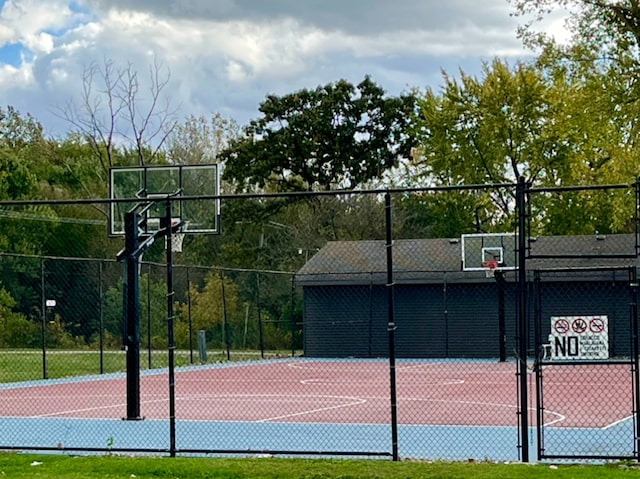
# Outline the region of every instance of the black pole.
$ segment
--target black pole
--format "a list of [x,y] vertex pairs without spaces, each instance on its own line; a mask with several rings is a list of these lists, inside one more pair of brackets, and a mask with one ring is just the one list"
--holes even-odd
[[295,358],[296,342],[296,334],[297,326],[295,310],[295,275],[291,275],[291,295],[290,299],[291,315],[291,326],[292,330],[291,337],[291,356]]
[[506,321],[505,298],[506,280],[503,272],[497,269],[494,273],[494,277],[496,281],[498,289],[498,323],[499,357],[500,362],[506,362]]
[[194,356],[193,333],[193,325],[191,313],[191,306],[190,283],[190,269],[188,266],[186,269],[187,297],[188,315],[189,342],[190,360],[190,364],[194,364]]
[[260,277],[260,273],[256,271],[256,300],[258,320],[259,334],[259,341],[260,345],[261,359],[264,359],[265,348],[264,347],[264,335],[262,317],[261,310]]
[[527,224],[526,191],[527,186],[524,177],[520,177],[516,189],[516,197],[518,216],[518,323],[519,327],[518,366],[520,401],[520,438],[521,458],[522,462],[529,462],[528,423],[528,395],[527,380],[528,336],[527,332],[528,324],[527,317],[526,250],[526,228]]
[[45,260],[41,259],[41,313],[41,336],[42,358],[42,373],[43,379],[48,379],[46,351],[46,309],[47,311],[45,288],[45,272],[44,261]]
[[103,299],[104,295],[103,293],[104,285],[103,268],[103,264],[101,261],[99,264],[99,299],[100,297],[99,306],[99,343],[100,353],[99,357],[100,367],[100,374],[104,374],[104,308]]
[[636,459],[640,458],[640,439],[639,435],[640,427],[640,377],[639,338],[638,315],[638,290],[639,286],[638,281],[637,268],[633,266],[629,268],[630,299],[631,343],[630,347],[631,351],[631,359],[632,381],[634,388],[634,416],[635,420],[634,427],[634,435],[635,439],[634,448]]
[[373,357],[373,344],[374,318],[373,295],[373,273],[370,273],[369,279],[368,298],[368,321],[369,323],[367,344],[368,348],[368,357]]
[[147,287],[147,312],[146,310],[147,318],[147,345],[148,365],[148,369],[152,369],[152,342],[151,309],[151,284],[150,280],[151,276],[151,264],[149,264],[147,270],[147,279],[146,283]]
[[392,436],[392,453],[393,461],[399,461],[398,448],[398,432],[397,409],[396,375],[395,352],[395,338],[394,305],[393,257],[392,256],[392,218],[391,197],[389,192],[385,193],[386,231],[386,243],[387,277],[388,321],[389,359],[390,387],[391,422]]
[[221,287],[222,299],[223,313],[223,317],[224,339],[226,347],[226,355],[228,362],[230,359],[230,352],[231,346],[229,326],[228,321],[227,308],[225,286],[225,281],[224,270],[220,270]]
[[545,352],[543,348],[542,339],[542,289],[541,275],[539,270],[534,270],[533,294],[534,300],[534,335],[535,355],[534,364],[536,395],[536,405],[537,453],[539,459],[545,454],[544,439],[544,409],[543,386],[543,364]]
[[166,206],[166,216],[165,220],[166,238],[166,258],[167,266],[166,270],[167,292],[168,341],[169,379],[169,408],[170,440],[170,457],[176,457],[176,416],[175,393],[175,346],[174,323],[174,299],[175,293],[173,287],[173,263],[172,240],[173,236],[172,225],[172,208],[171,201],[167,199]]
[[138,216],[136,210],[125,213],[126,286],[126,354],[127,372],[126,376],[127,390],[127,420],[138,420],[142,419],[140,412],[140,317],[139,292],[139,277],[138,273],[139,259],[136,253],[139,247]]

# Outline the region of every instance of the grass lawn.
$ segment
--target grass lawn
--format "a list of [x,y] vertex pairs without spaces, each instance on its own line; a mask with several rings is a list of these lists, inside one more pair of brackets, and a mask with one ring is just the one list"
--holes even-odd
[[103,456],[97,457],[77,457],[61,455],[40,455],[0,454],[0,477],[10,479],[32,478],[47,479],[59,478],[78,479],[109,478],[147,478],[198,479],[202,478],[303,479],[347,479],[351,478],[374,479],[444,478],[459,479],[508,478],[599,479],[640,477],[640,470],[633,465],[620,463],[603,465],[543,465],[429,462],[397,462],[370,460],[323,460],[252,458],[218,459],[204,458],[167,458]]
[[[105,350],[101,358],[99,351],[93,350],[71,351],[47,350],[44,362],[42,350],[0,350],[0,383],[27,381],[43,379],[46,370],[47,379],[92,375],[104,373],[126,372],[126,352],[118,350]],[[142,370],[164,368],[168,367],[168,352],[164,350],[153,350],[150,355],[148,350],[144,349],[140,351],[140,366]],[[255,351],[231,352],[231,361],[243,361],[260,359],[260,353]],[[175,367],[187,366],[191,364],[191,354],[187,351],[177,350],[175,354]],[[219,351],[210,351],[207,357],[208,363],[223,362],[227,361],[226,353]],[[193,364],[200,364],[197,351],[193,356]],[[282,356],[286,356],[286,352],[282,352]]]

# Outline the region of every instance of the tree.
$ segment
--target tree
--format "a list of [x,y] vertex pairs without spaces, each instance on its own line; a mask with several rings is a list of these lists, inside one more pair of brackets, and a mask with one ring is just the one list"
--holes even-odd
[[24,116],[12,106],[10,105],[4,110],[0,107],[0,148],[20,149],[43,141],[43,126],[34,118],[28,114]]
[[[418,101],[418,116],[415,121],[418,146],[414,160],[417,170],[434,185],[513,184],[521,175],[537,186],[591,185],[633,181],[637,160],[632,132],[636,125],[624,116],[611,93],[616,84],[616,75],[593,68],[583,68],[579,76],[559,63],[546,69],[536,64],[517,64],[513,69],[499,59],[486,66],[480,79],[462,73],[459,81],[446,75],[443,90],[437,93],[429,88]],[[429,203],[429,211],[457,218],[449,226],[457,223],[462,230],[457,233],[480,231],[499,231],[512,228],[515,203],[512,188],[496,188],[458,193],[465,199],[445,200],[447,195],[422,195],[418,201]],[[611,216],[610,207],[615,198],[607,198],[598,203],[593,196],[585,196],[583,205],[610,212],[602,215],[610,224],[598,228],[601,232],[621,229],[625,201],[616,208],[621,213]],[[571,224],[578,226],[580,222],[567,220],[556,226],[556,231],[572,232]],[[435,228],[430,229],[452,232],[447,228]],[[589,228],[588,223],[583,221],[582,227]],[[576,214],[581,208],[572,208]]]
[[270,94],[259,107],[263,117],[253,121],[245,128],[243,137],[234,141],[220,156],[226,163],[224,178],[237,182],[240,189],[245,191],[256,185],[261,188],[268,187],[277,191],[329,190],[336,187],[354,187],[380,175],[387,169],[397,163],[398,159],[408,157],[412,144],[407,132],[414,103],[414,96],[386,97],[382,88],[367,77],[356,86],[344,80],[318,87],[313,90],[306,89],[280,97]]
[[[564,0],[511,0],[515,6],[516,15],[543,20],[555,9],[564,9],[567,16],[566,25],[572,35],[571,40],[565,44],[558,43],[551,35],[535,31],[535,21],[526,22],[518,29],[527,46],[542,49],[537,64],[552,76],[560,72],[576,81],[585,83],[589,90],[586,102],[582,106],[592,113],[599,109],[601,134],[597,135],[599,143],[595,148],[596,156],[615,163],[628,177],[629,171],[628,165],[632,162],[635,175],[637,161],[635,142],[640,132],[639,112],[640,86],[640,5],[639,0],[578,0],[571,2]],[[622,181],[628,181],[623,175]]]
[[230,142],[239,136],[239,127],[234,120],[224,118],[220,113],[214,113],[211,118],[189,116],[181,123],[176,124],[167,140],[166,147],[168,160],[176,164],[206,164],[216,162],[220,153],[229,146]]
[[[224,345],[227,340],[232,341],[235,333],[239,332],[243,324],[244,314],[244,309],[239,296],[237,287],[233,281],[217,272],[212,272],[206,276],[205,284],[201,290],[196,285],[192,286],[190,291],[192,328],[194,331],[203,330],[207,331],[207,338],[218,346]],[[179,344],[188,344],[187,327],[188,305],[177,305],[177,313],[181,316],[176,326],[176,339]]]
[[71,124],[79,135],[90,145],[95,156],[99,161],[105,179],[108,169],[116,165],[118,145],[125,145],[124,150],[129,149],[135,152],[137,164],[142,165],[153,162],[159,154],[162,147],[175,125],[174,114],[169,97],[163,97],[170,80],[170,72],[164,72],[163,64],[156,59],[149,69],[148,96],[145,102],[140,95],[141,81],[132,64],[122,67],[117,66],[112,60],[105,59],[103,65],[93,62],[83,69],[83,87],[79,101],[70,100],[59,112],[60,116]]
[[569,49],[579,46],[588,51],[599,51],[602,59],[611,59],[623,54],[630,54],[638,60],[638,47],[640,47],[640,2],[636,0],[510,0],[515,8],[515,15],[529,19],[519,29],[519,34],[528,45],[545,47],[556,43],[551,35],[535,31],[534,24],[548,17],[554,10],[564,10],[567,15],[566,26],[572,35]]

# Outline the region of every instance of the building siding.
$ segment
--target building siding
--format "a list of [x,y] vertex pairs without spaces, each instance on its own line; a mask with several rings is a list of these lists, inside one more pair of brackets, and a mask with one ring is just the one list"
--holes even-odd
[[[396,356],[402,358],[498,358],[500,347],[498,316],[498,285],[494,282],[470,284],[448,284],[443,280],[443,284],[427,284],[396,285],[394,290],[395,348]],[[313,357],[388,357],[388,331],[387,288],[379,285],[342,285],[338,286],[304,286],[304,354]],[[533,318],[539,318],[542,343],[546,343],[550,332],[550,320],[551,316],[606,315],[609,319],[610,352],[613,357],[629,355],[630,333],[629,304],[630,299],[629,286],[619,271],[611,281],[583,282],[569,282],[566,277],[557,282],[558,277],[544,278],[535,289],[529,283],[529,347],[532,354],[535,349],[535,326]],[[506,283],[505,288],[505,346],[507,357],[514,357],[518,342],[516,321],[517,289],[515,283]],[[540,311],[536,315],[536,304],[540,304]],[[539,291],[540,301],[535,300]]]

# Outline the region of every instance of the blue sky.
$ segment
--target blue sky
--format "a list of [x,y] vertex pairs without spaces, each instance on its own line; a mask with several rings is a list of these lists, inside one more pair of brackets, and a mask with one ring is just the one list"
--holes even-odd
[[[28,62],[33,60],[33,56],[19,43],[7,43],[0,48],[0,61],[3,64],[12,66],[18,68],[24,60]],[[24,55],[27,58],[23,58]]]
[[392,95],[412,88],[439,87],[442,69],[454,74],[460,69],[473,74],[479,73],[482,63],[498,56],[514,62],[529,55],[516,37],[516,20],[509,15],[513,7],[505,0],[244,0],[0,0],[0,106],[11,105],[36,117],[51,136],[62,136],[71,129],[71,125],[60,118],[62,109],[81,100],[82,76],[91,65],[103,66],[107,60],[120,70],[129,67],[138,72],[141,83],[147,82],[149,70],[154,61],[159,62],[168,82],[165,91],[178,118],[189,115],[208,116],[215,112],[244,124],[258,116],[257,107],[267,94],[283,94],[344,78],[355,83],[368,75]]

